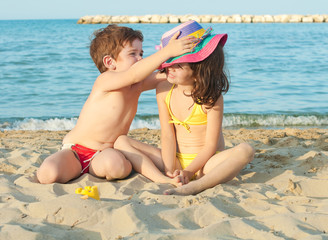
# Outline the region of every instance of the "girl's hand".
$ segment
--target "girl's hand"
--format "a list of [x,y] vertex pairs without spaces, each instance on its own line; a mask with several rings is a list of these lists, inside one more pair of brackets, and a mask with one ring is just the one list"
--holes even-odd
[[180,170],[176,170],[172,173],[169,171],[166,172],[166,175],[171,178],[175,178],[176,176],[180,175]]
[[189,183],[189,182],[193,175],[192,173],[187,171],[181,170],[176,170],[172,173],[168,171],[166,174],[168,177],[176,179],[176,181],[180,186],[185,184]]
[[179,175],[181,180],[183,184],[185,184],[189,183],[192,178],[194,174],[191,172],[184,170],[180,170],[180,175]]
[[172,173],[169,171],[166,172],[166,175],[171,178],[174,179],[175,182],[173,184],[177,186],[181,186],[184,185],[183,178],[180,174],[180,170],[176,170]]

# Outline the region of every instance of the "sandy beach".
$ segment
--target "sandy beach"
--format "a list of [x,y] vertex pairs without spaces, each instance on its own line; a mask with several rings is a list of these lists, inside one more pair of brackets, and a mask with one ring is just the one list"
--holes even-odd
[[[172,186],[164,184],[157,184],[138,174],[134,173],[124,180],[109,182],[87,174],[67,184],[57,184],[41,185],[36,181],[35,172],[46,156],[57,151],[60,147],[62,139],[67,131],[5,131],[0,133],[0,239],[176,239],[328,239],[328,129],[311,128],[302,130],[288,128],[280,130],[242,129],[224,131],[227,149],[242,142],[249,142],[256,150],[255,159],[238,176],[228,183],[220,185],[193,196],[166,196],[161,193]],[[159,130],[139,129],[129,132],[132,137],[156,146],[160,145]],[[74,189],[86,186],[97,186],[100,194],[100,200],[79,198]]]

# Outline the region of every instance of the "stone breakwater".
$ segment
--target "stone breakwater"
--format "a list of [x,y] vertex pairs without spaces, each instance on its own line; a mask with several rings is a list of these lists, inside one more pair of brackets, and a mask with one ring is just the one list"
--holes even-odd
[[80,18],[77,23],[80,24],[94,24],[129,23],[133,24],[140,23],[152,23],[156,24],[161,23],[163,24],[168,23],[182,23],[190,20],[194,20],[201,23],[324,23],[328,23],[328,15],[242,15],[236,14],[234,15],[169,15],[156,15],[134,16],[128,16],[124,15],[120,16],[100,15],[92,16],[85,16]]

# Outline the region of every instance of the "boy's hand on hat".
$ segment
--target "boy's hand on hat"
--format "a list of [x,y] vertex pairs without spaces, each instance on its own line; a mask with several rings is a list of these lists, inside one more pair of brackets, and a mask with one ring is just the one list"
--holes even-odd
[[173,39],[177,39],[179,36],[181,32],[179,31],[177,31],[172,37],[170,40],[171,42]]
[[169,50],[171,56],[169,57],[173,57],[178,56],[191,51],[192,50],[195,43],[196,42],[198,41],[197,38],[196,38],[192,36],[186,36],[179,39],[178,38],[180,34],[180,30],[173,35],[168,44],[165,48]]

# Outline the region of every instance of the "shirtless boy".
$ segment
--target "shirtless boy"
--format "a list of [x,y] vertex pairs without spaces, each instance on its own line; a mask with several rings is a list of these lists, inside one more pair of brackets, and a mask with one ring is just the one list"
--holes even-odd
[[[37,171],[37,177],[40,183],[47,184],[56,182],[65,183],[85,173],[89,173],[95,176],[109,180],[126,178],[130,173],[132,168],[131,164],[122,153],[113,148],[115,140],[121,135],[126,135],[137,110],[138,98],[143,91],[155,88],[158,82],[165,79],[165,76],[154,72],[160,64],[170,58],[191,51],[194,39],[189,37],[177,39],[179,32],[168,45],[147,58],[142,59],[143,53],[142,46],[143,36],[141,32],[130,28],[113,25],[108,26],[95,32],[90,47],[90,54],[101,74],[96,79],[91,92],[82,109],[76,125],[63,139],[63,149],[46,158]],[[177,184],[175,180],[165,176],[160,182]]]

